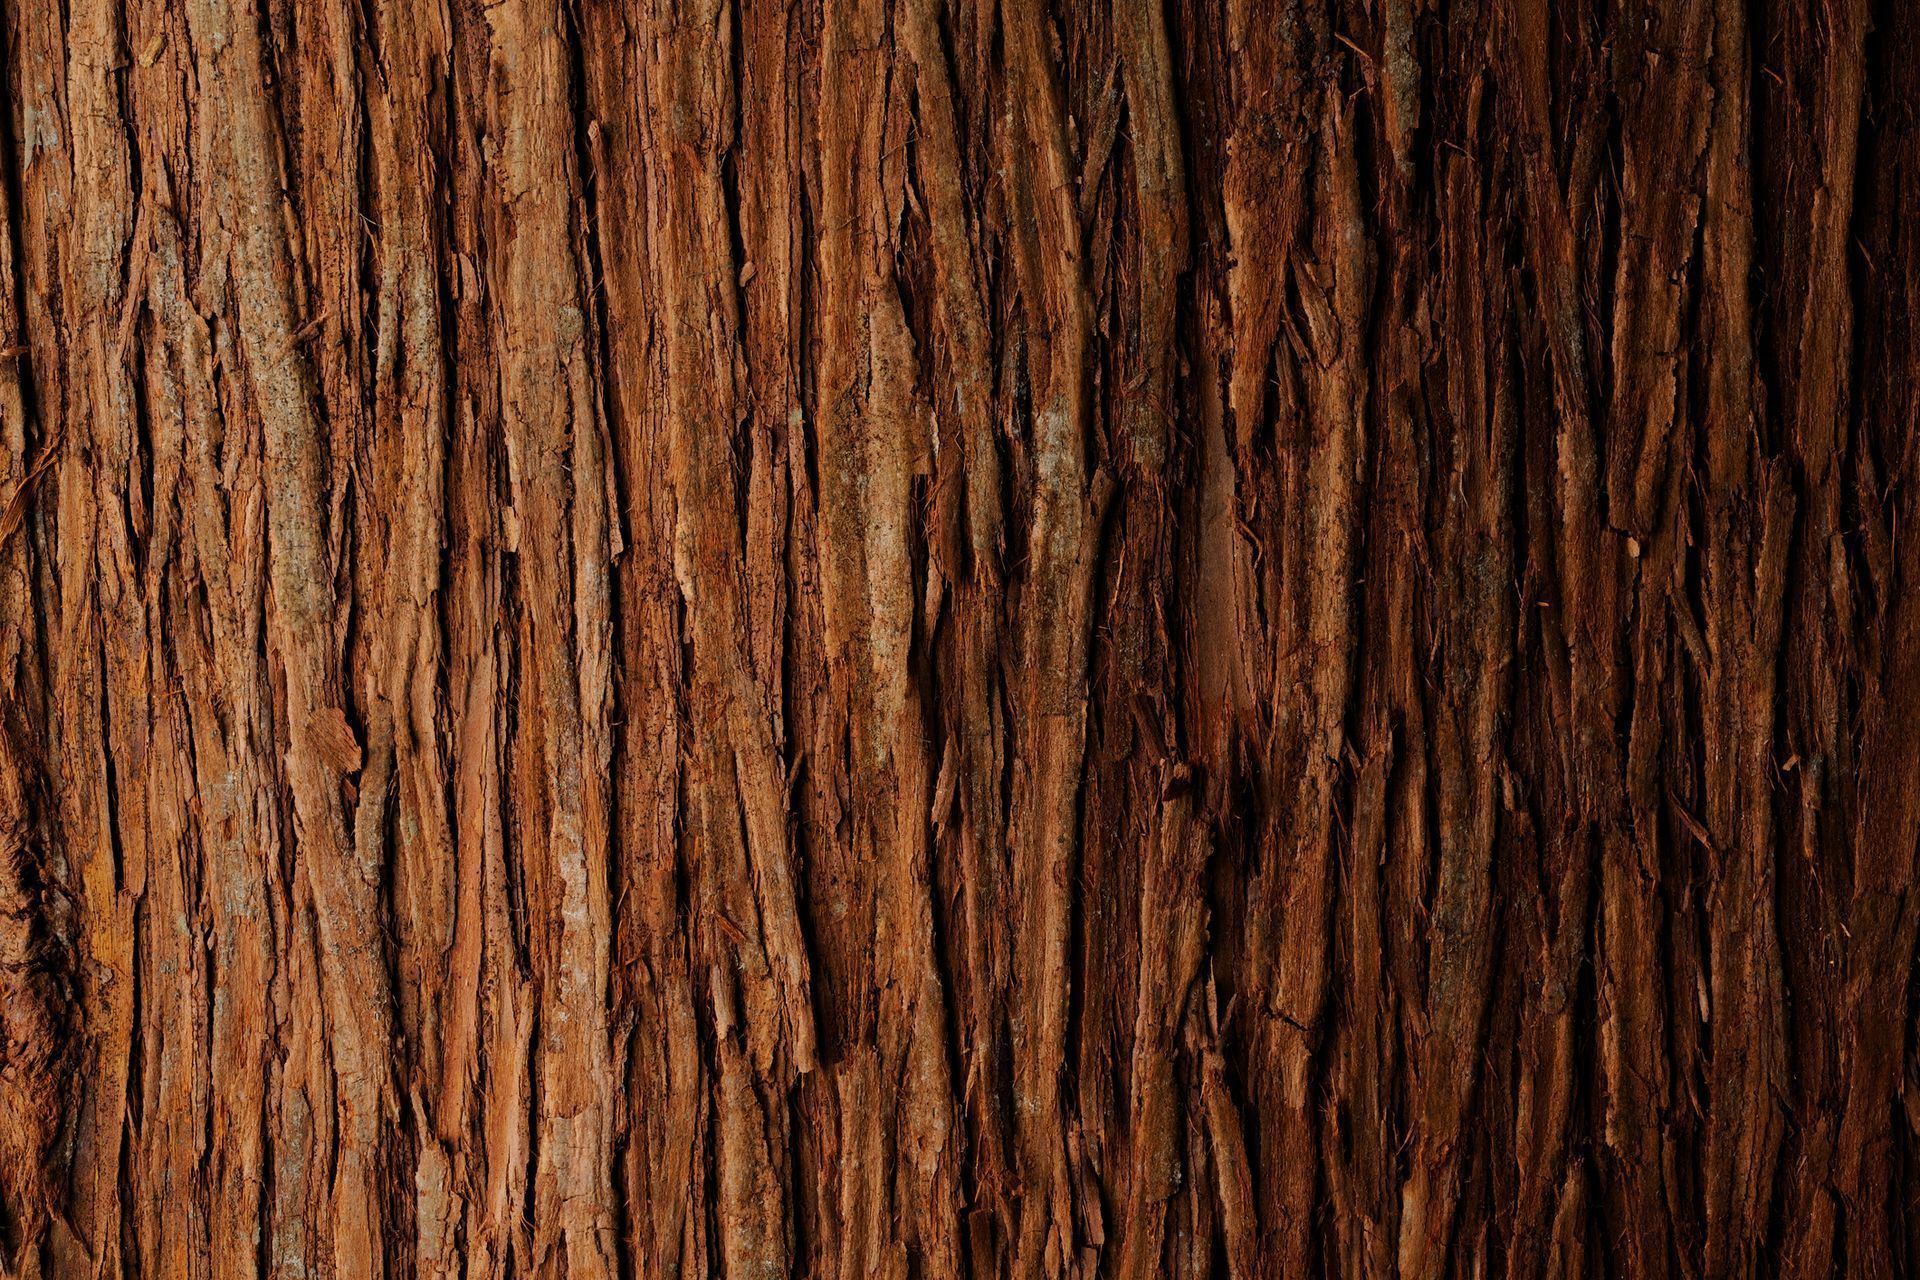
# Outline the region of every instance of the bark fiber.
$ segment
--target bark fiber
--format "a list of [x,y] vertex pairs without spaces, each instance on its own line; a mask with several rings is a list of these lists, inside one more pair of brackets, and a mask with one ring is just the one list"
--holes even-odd
[[1920,5],[1872,0],[3,0],[0,28],[0,1275],[11,1280],[330,1280],[803,1276],[841,1279],[1920,1276],[1920,546]]

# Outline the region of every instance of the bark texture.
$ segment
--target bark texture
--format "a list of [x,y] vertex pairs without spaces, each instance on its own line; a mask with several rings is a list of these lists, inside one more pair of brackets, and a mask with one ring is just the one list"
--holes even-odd
[[0,27],[0,1276],[21,1280],[751,1277],[1680,1277],[1920,1275],[1920,546],[1920,6],[1892,0],[5,0]]

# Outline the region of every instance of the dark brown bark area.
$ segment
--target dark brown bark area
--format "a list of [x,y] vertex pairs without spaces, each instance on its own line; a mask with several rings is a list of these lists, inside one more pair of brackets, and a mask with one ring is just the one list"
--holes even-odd
[[1189,1277],[1920,1275],[1920,551],[1920,8],[1894,0],[1101,1],[9,0],[0,23],[0,1277]]

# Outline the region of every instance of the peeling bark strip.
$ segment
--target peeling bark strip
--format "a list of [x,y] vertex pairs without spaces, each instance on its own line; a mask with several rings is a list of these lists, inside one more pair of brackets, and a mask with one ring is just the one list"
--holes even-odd
[[488,0],[15,0],[0,17],[0,1280],[610,1277],[1679,1277],[1920,1275],[1920,323],[1920,7],[1895,1],[1123,0]]

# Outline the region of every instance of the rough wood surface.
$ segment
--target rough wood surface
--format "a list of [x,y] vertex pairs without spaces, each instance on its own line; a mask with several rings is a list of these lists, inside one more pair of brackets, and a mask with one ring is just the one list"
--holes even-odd
[[0,1276],[12,1280],[724,1278],[1920,1276],[1920,549],[1920,6],[1872,0],[5,0],[0,19]]

